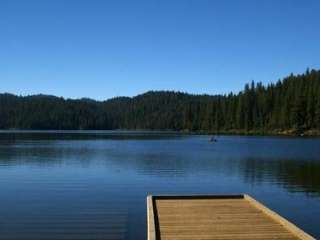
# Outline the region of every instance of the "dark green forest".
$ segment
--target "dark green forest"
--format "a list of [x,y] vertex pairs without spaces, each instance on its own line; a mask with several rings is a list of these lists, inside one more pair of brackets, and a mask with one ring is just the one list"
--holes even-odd
[[320,70],[307,70],[304,74],[291,75],[274,83],[264,85],[260,82],[246,84],[241,92],[224,95],[194,95],[180,92],[166,91],[151,91],[131,98],[127,97],[118,97],[104,101],[97,101],[89,99],[82,99],[74,100],[45,95],[19,96],[5,93],[0,95],[0,129],[25,129],[76,130],[80,129],[87,130],[135,129],[187,131],[221,133],[257,133],[286,132],[301,133],[310,130],[320,131]]

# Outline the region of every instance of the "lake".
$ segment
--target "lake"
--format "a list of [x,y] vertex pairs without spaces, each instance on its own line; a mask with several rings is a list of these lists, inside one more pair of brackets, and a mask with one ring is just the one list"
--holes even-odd
[[0,136],[0,239],[13,240],[79,239],[84,240],[125,239],[146,239],[146,195],[151,194],[198,194],[247,193],[288,219],[315,237],[320,238],[320,139],[314,138],[267,137],[239,136],[218,136],[218,142],[209,142],[209,136],[185,135],[169,132],[121,132],[111,131],[11,132],[1,131]]

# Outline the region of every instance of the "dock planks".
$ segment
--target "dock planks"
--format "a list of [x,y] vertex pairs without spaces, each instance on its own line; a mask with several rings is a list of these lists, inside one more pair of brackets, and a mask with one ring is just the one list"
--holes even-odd
[[220,240],[229,239],[315,239],[288,221],[247,195],[217,195],[215,196],[149,196],[147,200],[148,210],[148,240],[191,240],[198,239],[207,240],[218,239]]

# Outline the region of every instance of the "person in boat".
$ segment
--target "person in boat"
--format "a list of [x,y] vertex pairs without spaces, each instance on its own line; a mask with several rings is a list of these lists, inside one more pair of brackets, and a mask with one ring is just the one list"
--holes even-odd
[[217,140],[213,135],[210,139],[210,142],[217,142]]

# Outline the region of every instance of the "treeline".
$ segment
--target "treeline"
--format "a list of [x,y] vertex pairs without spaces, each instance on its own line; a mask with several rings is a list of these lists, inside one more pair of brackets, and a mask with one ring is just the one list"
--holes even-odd
[[20,96],[9,94],[0,94],[0,129],[53,129],[57,130],[78,129],[134,129],[199,131],[214,132],[248,132],[252,131],[257,132],[283,131],[292,130],[300,132],[310,129],[320,130],[320,71],[314,70],[307,70],[303,75],[291,75],[276,83],[265,85],[253,82],[245,85],[244,90],[236,94],[231,93],[227,95],[193,95],[179,92],[167,91],[151,91],[133,98],[125,97],[114,98],[106,101],[96,101],[88,99],[73,100],[44,95]]

